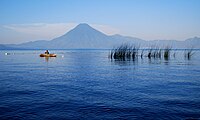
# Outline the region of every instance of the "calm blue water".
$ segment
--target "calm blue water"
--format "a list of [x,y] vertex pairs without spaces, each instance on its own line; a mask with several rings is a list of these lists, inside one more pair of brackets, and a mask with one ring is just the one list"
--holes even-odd
[[[107,59],[109,51],[105,50],[76,50],[50,51],[58,54],[58,58],[51,58],[47,59],[39,57],[39,54],[45,51],[18,51],[0,51],[0,119],[22,119],[26,120],[31,119],[112,119],[189,119],[200,119],[200,52],[196,51],[195,55],[189,60],[185,59],[182,51],[177,52],[176,58],[172,57],[168,60],[160,59],[147,59],[149,58],[138,59],[134,61],[120,61]],[[6,52],[12,53],[9,55],[5,55]]]

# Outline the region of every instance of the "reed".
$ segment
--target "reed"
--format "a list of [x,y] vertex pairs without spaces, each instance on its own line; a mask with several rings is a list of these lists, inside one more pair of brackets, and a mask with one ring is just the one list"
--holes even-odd
[[125,44],[120,45],[119,47],[115,48],[112,50],[111,51],[111,55],[110,55],[112,60],[112,58],[116,59],[120,59],[122,60],[129,59],[135,59],[138,54],[139,47],[137,47],[133,45]]
[[184,54],[185,58],[189,59],[188,60],[193,56],[195,52],[194,53],[193,48],[189,49],[186,49]]
[[148,57],[150,59],[152,55],[152,47],[151,47],[148,52],[147,58]]
[[144,49],[142,49],[141,53],[140,57],[141,56],[142,59],[144,55]]
[[[170,56],[172,52],[172,56],[176,57],[176,50],[172,51],[172,47],[171,46],[167,46],[163,49],[158,47],[152,46],[148,49],[139,49],[140,47],[133,44],[132,45],[128,44],[123,44],[119,46],[115,48],[114,48],[110,51],[109,58],[113,59],[128,60],[134,60],[138,58],[139,56],[142,60],[144,56],[149,58],[149,59],[153,58],[155,59],[160,58],[158,59],[165,58],[163,59],[167,60],[171,57]],[[186,49],[184,53],[185,58],[190,59],[194,54],[194,49]],[[141,53],[138,52],[140,51]]]
[[152,58],[161,58],[162,50],[163,49],[161,49],[157,46],[151,46],[148,51],[147,56],[149,59]]
[[166,46],[164,50],[164,58],[167,59],[170,57],[171,46],[170,48],[170,46]]

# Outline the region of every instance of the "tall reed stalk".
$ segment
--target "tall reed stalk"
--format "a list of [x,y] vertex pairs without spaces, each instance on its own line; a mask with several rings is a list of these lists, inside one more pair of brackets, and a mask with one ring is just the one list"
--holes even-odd
[[194,53],[193,48],[189,49],[186,49],[184,54],[185,58],[189,59],[193,56],[195,52]]
[[172,47],[168,46],[166,48],[165,46],[164,53],[164,57],[165,59],[169,59],[170,55],[171,48]]

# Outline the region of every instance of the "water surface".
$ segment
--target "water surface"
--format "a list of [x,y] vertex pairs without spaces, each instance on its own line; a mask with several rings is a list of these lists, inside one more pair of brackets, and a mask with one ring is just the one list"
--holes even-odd
[[[50,51],[58,54],[58,57],[54,58],[40,58],[39,54],[45,51],[23,50],[17,51],[0,51],[0,119],[25,119],[23,120],[32,119],[177,119],[200,119],[200,58],[199,51],[196,51],[194,56],[189,60],[184,58],[183,51],[178,51],[175,57],[172,57],[168,60],[162,59],[149,59],[146,57],[128,61],[112,60],[108,58],[109,50],[60,50]],[[5,53],[11,53],[6,56]]]

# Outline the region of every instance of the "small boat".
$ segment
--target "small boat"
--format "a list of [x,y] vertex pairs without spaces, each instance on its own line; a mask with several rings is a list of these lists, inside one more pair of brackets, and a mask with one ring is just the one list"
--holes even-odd
[[40,57],[56,57],[58,55],[54,54],[40,54]]

